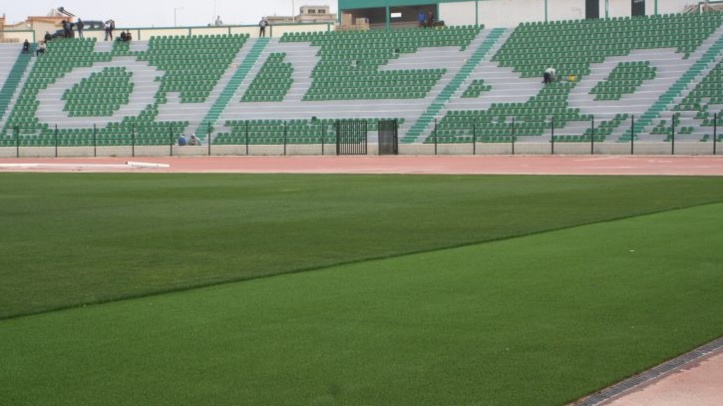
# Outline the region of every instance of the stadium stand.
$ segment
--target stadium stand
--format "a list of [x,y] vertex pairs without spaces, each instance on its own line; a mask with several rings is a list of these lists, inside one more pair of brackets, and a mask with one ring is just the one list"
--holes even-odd
[[0,81],[3,85],[0,89],[0,118],[3,117],[11,104],[14,95],[21,82],[26,71],[31,64],[32,60],[31,56],[33,55],[36,47],[32,45],[29,53],[17,55],[18,50],[17,47],[0,47]]
[[[202,35],[182,37],[153,37],[148,41],[103,43],[90,39],[51,40],[47,53],[36,58],[18,54],[18,47],[0,46],[0,64],[6,67],[0,94],[0,146],[99,145],[169,145],[182,133],[194,133],[219,145],[317,144],[334,142],[336,119],[367,119],[372,143],[379,119],[398,119],[400,142],[417,145],[434,144],[538,142],[574,142],[670,141],[674,133],[679,141],[704,142],[712,140],[713,116],[723,104],[723,33],[721,12],[521,24],[513,29],[466,26],[431,29],[407,28],[389,31],[339,31],[285,34],[280,38],[250,38],[246,35]],[[557,80],[547,86],[542,83],[542,71],[551,66],[557,69]]]

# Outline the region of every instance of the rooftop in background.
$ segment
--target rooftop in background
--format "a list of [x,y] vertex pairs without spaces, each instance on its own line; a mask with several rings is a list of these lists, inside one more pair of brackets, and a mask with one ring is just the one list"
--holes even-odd
[[234,26],[243,25],[256,25],[262,16],[281,16],[297,14],[300,5],[327,5],[332,13],[336,13],[337,0],[295,0],[296,8],[289,0],[241,1],[198,1],[194,2],[178,1],[173,4],[166,2],[149,2],[141,0],[125,0],[121,2],[100,2],[89,0],[78,0],[70,2],[63,2],[55,0],[35,0],[31,1],[4,1],[0,7],[0,16],[5,12],[7,24],[12,25],[25,21],[27,16],[45,16],[51,8],[57,11],[58,6],[65,5],[65,10],[83,19],[99,19],[106,20],[112,17],[118,24],[128,27],[169,27],[174,25],[174,8],[183,7],[175,12],[178,26],[192,26],[197,27],[211,25],[219,15],[225,24]]
[[270,24],[287,23],[297,22],[300,23],[335,23],[337,20],[337,15],[330,12],[330,7],[325,5],[317,6],[309,6],[305,5],[300,7],[300,13],[296,16],[266,16],[265,18]]

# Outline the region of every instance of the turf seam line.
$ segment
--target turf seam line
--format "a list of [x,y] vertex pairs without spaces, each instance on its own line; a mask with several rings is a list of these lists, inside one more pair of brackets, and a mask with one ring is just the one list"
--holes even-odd
[[680,369],[685,365],[703,358],[718,350],[723,349],[723,336],[711,342],[641,373],[624,380],[612,386],[602,390],[578,402],[572,404],[576,406],[595,406],[600,405],[621,397],[626,394],[654,381],[662,378]]
[[4,316],[0,316],[0,322],[15,319],[68,310],[129,300],[140,299],[154,296],[184,292],[199,289],[209,288],[221,285],[267,279],[287,275],[323,270],[336,267],[397,258],[401,258],[406,256],[437,252],[454,249],[499,242],[568,230],[572,230],[576,228],[627,220],[648,216],[667,213],[719,204],[723,204],[723,201],[714,201],[687,206],[679,207],[620,217],[542,230],[510,236],[484,240],[418,251],[411,251],[395,255],[372,257],[353,261],[343,262],[317,267],[302,268],[276,274],[227,279],[197,285],[185,286],[168,289],[160,289],[155,291],[114,297],[42,310]]

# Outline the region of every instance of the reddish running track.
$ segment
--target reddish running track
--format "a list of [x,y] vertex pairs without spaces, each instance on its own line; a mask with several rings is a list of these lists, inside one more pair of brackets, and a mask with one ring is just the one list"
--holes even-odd
[[603,404],[611,406],[642,406],[646,405],[663,406],[720,406],[723,402],[723,352],[718,352],[683,368],[674,373],[635,390],[622,397]]
[[[669,175],[692,176],[723,176],[723,156],[495,156],[368,156],[360,157],[316,156],[266,157],[252,156],[248,157],[169,157],[119,158],[24,158],[0,159],[0,172],[16,171],[71,172],[117,172],[121,171],[140,172],[223,173],[298,173],[321,174],[482,174],[554,175]],[[170,165],[168,168],[136,168],[124,166],[127,161]]]

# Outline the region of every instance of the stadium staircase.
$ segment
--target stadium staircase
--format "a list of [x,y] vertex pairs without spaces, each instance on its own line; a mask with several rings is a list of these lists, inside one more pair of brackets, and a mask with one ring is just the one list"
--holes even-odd
[[2,73],[0,73],[0,83],[4,84],[0,90],[0,129],[5,118],[5,115],[16,92],[21,86],[22,79],[29,66],[32,66],[32,58],[36,47],[33,43],[29,53],[25,54],[18,51],[18,47],[4,47],[0,48],[0,65],[2,65]]
[[636,125],[635,131],[628,129],[619,139],[620,142],[629,142],[632,136],[637,138],[639,133],[650,132],[648,126],[657,118],[659,118],[661,113],[671,106],[675,98],[680,96],[695,83],[695,80],[706,70],[710,71],[723,50],[723,28],[719,28],[714,35],[718,38],[708,48],[698,60],[642,115]]
[[204,127],[208,122],[212,127],[216,127],[216,123],[222,113],[228,105],[239,86],[247,76],[251,69],[256,63],[271,39],[264,37],[252,41],[251,48],[244,58],[243,62],[237,68],[230,80],[209,110],[196,132],[198,134],[205,134],[200,136],[204,140],[206,132]]
[[421,137],[426,136],[425,132],[437,115],[460,87],[466,79],[489,52],[505,31],[504,27],[491,30],[486,37],[455,76],[436,97],[419,119],[405,135],[402,140],[403,143],[411,143],[420,141]]

